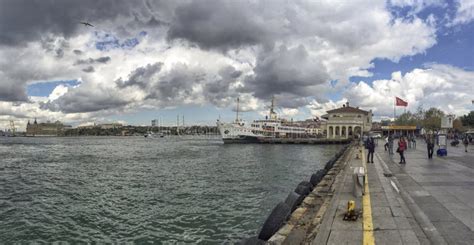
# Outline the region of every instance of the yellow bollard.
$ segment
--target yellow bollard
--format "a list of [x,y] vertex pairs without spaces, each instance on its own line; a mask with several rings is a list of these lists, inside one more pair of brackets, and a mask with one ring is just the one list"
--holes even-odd
[[347,212],[349,213],[354,212],[355,208],[355,201],[351,200],[349,202],[348,200],[347,208]]
[[358,216],[359,216],[357,211],[356,213],[356,205],[354,200],[349,200],[347,206],[347,211],[345,215],[344,216],[343,220],[346,220],[353,221],[357,220]]

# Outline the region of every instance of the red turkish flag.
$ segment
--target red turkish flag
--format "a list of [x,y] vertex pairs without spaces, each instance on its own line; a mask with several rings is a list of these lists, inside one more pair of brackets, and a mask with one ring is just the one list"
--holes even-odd
[[396,106],[402,106],[406,107],[408,104],[409,103],[397,97],[396,98]]

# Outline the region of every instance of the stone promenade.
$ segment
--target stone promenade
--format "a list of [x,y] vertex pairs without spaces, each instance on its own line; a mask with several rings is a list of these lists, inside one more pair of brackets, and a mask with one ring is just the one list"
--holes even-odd
[[[365,162],[365,156],[361,156],[359,149],[353,150],[342,172],[338,175],[334,195],[317,231],[317,235],[311,240],[310,244],[474,244],[474,146],[470,145],[466,154],[463,146],[448,148],[448,156],[428,159],[426,145],[418,139],[417,149],[411,148],[406,151],[406,165],[399,164],[399,154],[390,155],[385,151],[381,143],[377,146],[373,164]],[[353,185],[352,175],[354,167],[366,166],[368,187],[364,197],[354,197],[352,189]],[[342,221],[348,200],[355,200],[359,209],[366,205],[358,221]]]

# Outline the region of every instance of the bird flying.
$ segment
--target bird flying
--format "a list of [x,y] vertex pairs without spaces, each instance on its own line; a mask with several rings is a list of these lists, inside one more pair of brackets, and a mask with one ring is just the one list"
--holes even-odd
[[79,22],[82,24],[86,26],[95,27],[93,25],[87,22]]

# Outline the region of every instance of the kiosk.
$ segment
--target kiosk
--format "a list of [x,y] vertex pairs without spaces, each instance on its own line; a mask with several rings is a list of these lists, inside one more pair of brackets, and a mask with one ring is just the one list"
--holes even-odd
[[438,133],[437,138],[437,146],[438,144],[437,156],[447,156],[447,136],[445,132],[443,131],[442,131]]
[[441,118],[441,129],[437,136],[437,143],[438,145],[437,156],[447,156],[447,130],[453,127],[454,116],[450,115],[446,116]]

